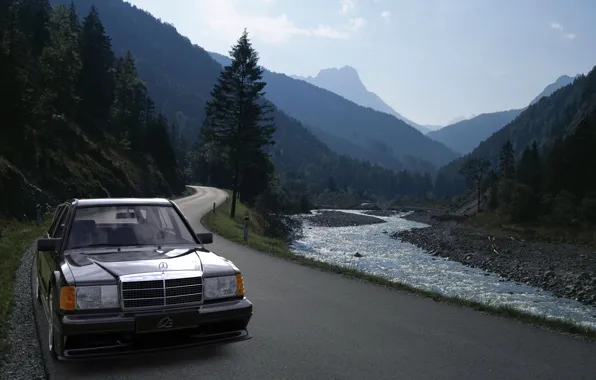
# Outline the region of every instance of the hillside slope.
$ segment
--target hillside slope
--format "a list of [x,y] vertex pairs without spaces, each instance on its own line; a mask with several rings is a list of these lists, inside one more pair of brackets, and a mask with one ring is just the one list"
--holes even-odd
[[[519,116],[525,108],[498,112],[481,114],[473,117],[450,124],[436,131],[431,131],[426,135],[433,139],[444,144],[455,151],[461,154],[465,154],[469,153],[483,141]],[[532,101],[530,105],[534,104],[544,97],[550,96],[557,90],[573,82],[573,78],[565,75],[560,77],[554,82],[550,84]]]
[[482,141],[488,138],[495,132],[515,119],[521,112],[521,110],[510,110],[499,112],[482,114],[447,126],[436,131],[432,131],[427,134],[430,138],[442,143],[459,153],[466,154],[472,151]]
[[[137,79],[133,60],[129,55],[116,59],[103,32],[99,18],[93,13],[86,15],[82,26],[65,6],[51,9],[47,2],[41,1],[18,3],[8,11],[17,14],[37,14],[40,18],[34,23],[7,24],[0,18],[0,36],[9,28],[14,31],[12,52],[0,45],[0,88],[4,89],[0,109],[4,119],[0,129],[0,197],[8,201],[0,203],[0,216],[34,217],[37,205],[54,204],[72,197],[169,196],[183,191],[184,185],[180,179],[167,130],[167,121],[161,116],[153,113],[146,89]],[[129,102],[118,102],[120,98],[135,99]],[[85,85],[99,80],[102,85]],[[41,29],[45,34],[36,35]]]
[[451,184],[443,187],[443,194],[452,195],[463,192],[465,188],[462,177],[457,173],[464,161],[472,157],[483,158],[489,160],[494,168],[498,167],[499,154],[503,146],[509,139],[518,158],[524,149],[535,141],[541,152],[548,152],[557,140],[570,134],[581,124],[593,117],[596,110],[596,67],[586,76],[580,75],[569,85],[556,90],[552,95],[542,98],[537,102],[525,109],[518,117],[484,141],[470,153],[440,169],[441,178],[446,180]]
[[[393,156],[401,160],[404,156],[408,156],[427,161],[435,165],[442,165],[457,157],[457,154],[443,145],[429,138],[411,126],[391,115],[358,105],[332,92],[282,74],[266,71],[263,76],[267,84],[267,96],[279,107],[293,117],[309,125],[316,127],[328,134],[342,138],[354,144],[367,149],[380,143],[388,147]],[[216,53],[210,53],[223,65],[229,65],[229,58]]]
[[430,129],[420,125],[406,118],[395,110],[381,99],[378,95],[368,90],[361,80],[359,75],[356,69],[350,66],[345,66],[341,68],[335,68],[323,69],[314,77],[304,77],[292,75],[291,78],[305,81],[316,86],[333,92],[359,105],[392,115],[421,131],[423,133],[428,133]]

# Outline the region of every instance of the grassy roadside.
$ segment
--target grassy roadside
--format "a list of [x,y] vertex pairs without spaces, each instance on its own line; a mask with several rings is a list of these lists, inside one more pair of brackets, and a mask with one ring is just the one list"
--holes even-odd
[[0,220],[0,252],[1,256],[0,265],[0,363],[10,348],[6,338],[8,332],[10,315],[14,304],[13,293],[13,285],[15,278],[15,274],[20,265],[24,250],[28,249],[38,237],[42,236],[49,227],[50,220],[47,220],[38,227],[33,223],[28,223],[11,220]]
[[538,316],[505,306],[493,306],[457,297],[446,296],[433,292],[419,289],[406,284],[394,282],[382,277],[368,274],[352,269],[341,266],[321,262],[292,253],[284,241],[261,236],[255,232],[259,226],[249,225],[249,238],[247,243],[243,239],[243,222],[245,215],[250,215],[251,211],[241,203],[237,204],[235,220],[229,217],[231,200],[217,207],[215,214],[210,213],[203,218],[203,222],[208,229],[227,239],[265,253],[302,265],[325,271],[339,274],[353,278],[370,282],[382,286],[413,293],[440,302],[462,307],[466,307],[492,315],[509,318],[521,322],[535,325],[585,338],[596,342],[596,330],[589,329],[575,324],[569,321]]

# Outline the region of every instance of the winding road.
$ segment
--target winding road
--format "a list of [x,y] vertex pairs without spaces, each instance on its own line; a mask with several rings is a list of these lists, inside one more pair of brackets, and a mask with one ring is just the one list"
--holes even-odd
[[[50,380],[109,379],[179,380],[244,379],[266,380],[301,379],[420,379],[463,380],[596,379],[596,344],[467,309],[444,304],[403,292],[383,288],[370,284],[301,266],[261,253],[214,236],[214,242],[209,248],[233,261],[243,271],[248,297],[254,304],[254,316],[249,327],[253,338],[249,341],[218,347],[206,347],[163,352],[140,356],[85,362],[53,362],[46,353],[46,325],[38,306],[36,312]],[[199,187],[197,194],[176,201],[197,231],[206,231],[199,221],[213,206],[213,202],[222,203],[226,194],[218,189]]]

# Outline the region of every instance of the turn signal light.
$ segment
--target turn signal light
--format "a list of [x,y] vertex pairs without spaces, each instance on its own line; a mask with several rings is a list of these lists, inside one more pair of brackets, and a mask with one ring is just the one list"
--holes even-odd
[[65,286],[60,289],[60,308],[63,310],[75,310],[76,304],[76,288],[73,286]]
[[240,296],[244,296],[244,287],[243,276],[240,274],[236,274],[237,288],[237,295]]

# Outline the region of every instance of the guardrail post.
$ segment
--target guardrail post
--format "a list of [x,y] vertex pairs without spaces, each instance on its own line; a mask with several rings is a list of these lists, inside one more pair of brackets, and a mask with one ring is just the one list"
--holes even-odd
[[36,206],[36,225],[39,226],[41,225],[41,206],[42,205],[38,204]]
[[244,241],[248,241],[248,221],[249,219],[247,215],[244,219]]

